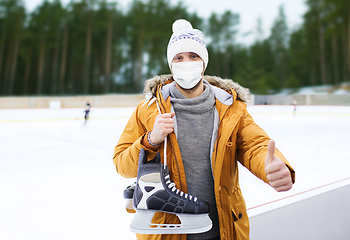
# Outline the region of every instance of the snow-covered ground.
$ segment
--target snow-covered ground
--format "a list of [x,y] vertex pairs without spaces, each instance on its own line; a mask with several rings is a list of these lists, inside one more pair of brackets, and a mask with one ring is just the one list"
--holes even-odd
[[[135,179],[124,179],[116,173],[112,160],[113,150],[133,108],[93,108],[87,125],[83,124],[83,109],[42,109],[0,110],[0,240],[56,240],[136,239],[129,229],[129,224],[133,216],[125,211],[122,193],[125,187]],[[291,191],[279,194],[240,166],[241,187],[247,204],[248,209],[252,207],[346,178],[350,177],[350,151],[349,147],[350,119],[350,107],[299,106],[293,116],[293,106],[250,106],[248,109],[257,123],[276,141],[276,147],[282,151],[296,171],[296,182]]]
[[310,86],[302,87],[298,89],[284,89],[279,93],[277,94],[286,95],[294,94],[299,95],[322,94],[328,94],[345,95],[349,95],[350,93],[350,82],[343,82],[343,83],[335,85],[322,85]]

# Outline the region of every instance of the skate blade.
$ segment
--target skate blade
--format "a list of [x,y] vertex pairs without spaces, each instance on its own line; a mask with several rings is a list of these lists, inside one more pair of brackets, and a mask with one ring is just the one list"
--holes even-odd
[[137,211],[130,225],[130,230],[135,233],[142,234],[189,234],[200,233],[208,231],[212,228],[212,222],[207,214],[176,214],[182,223],[178,224],[157,224],[151,222],[155,211],[143,210],[137,210]]

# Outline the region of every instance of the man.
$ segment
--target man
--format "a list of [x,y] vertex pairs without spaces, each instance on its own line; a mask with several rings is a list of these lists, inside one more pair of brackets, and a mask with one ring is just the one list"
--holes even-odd
[[[246,104],[249,100],[249,91],[230,80],[203,75],[209,59],[202,32],[193,28],[187,20],[176,20],[173,25],[173,34],[169,42],[167,52],[167,59],[172,75],[157,76],[147,81],[145,85],[146,99],[138,105],[126,126],[115,149],[113,160],[118,173],[125,177],[136,177],[137,173],[139,152],[141,148],[145,149],[149,160],[153,159],[158,151],[164,159],[164,148],[166,148],[167,161],[171,178],[175,183],[177,188],[202,200],[207,201],[210,205],[210,211],[209,215],[213,223],[212,229],[206,233],[182,235],[137,235],[138,239],[241,239],[249,239],[249,222],[243,197],[238,182],[238,161],[258,177],[270,185],[278,191],[286,191],[291,188],[295,178],[294,171],[282,154],[276,149],[274,143],[267,135],[253,120],[246,109]],[[158,223],[169,223],[178,221],[173,215],[164,213],[157,213],[152,220]],[[165,138],[167,146],[163,143]]]

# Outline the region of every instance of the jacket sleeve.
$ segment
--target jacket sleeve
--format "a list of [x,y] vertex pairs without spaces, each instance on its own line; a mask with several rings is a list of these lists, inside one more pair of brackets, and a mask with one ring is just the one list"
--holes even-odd
[[[139,153],[141,148],[144,148],[146,150],[148,158],[151,159],[155,157],[157,150],[151,147],[147,142],[147,134],[153,127],[154,121],[151,119],[154,119],[147,114],[142,101],[135,110],[128,121],[124,129],[114,150],[113,161],[116,167],[116,171],[122,176],[128,178],[132,178],[137,176]],[[156,108],[154,107],[149,107],[148,111],[153,111],[149,109]]]
[[139,112],[139,108],[136,108],[125,127],[115,148],[114,152],[113,161],[116,167],[117,172],[124,177],[132,178],[137,176],[138,158],[139,153],[142,146],[141,143],[142,139],[146,132],[143,127],[138,116]]
[[[237,135],[237,157],[240,162],[255,175],[267,183],[268,183],[265,171],[265,158],[267,154],[267,146],[270,139],[264,130],[256,124],[250,114],[245,109],[242,118],[241,116],[240,125],[240,130]],[[295,173],[293,169],[287,160],[276,147],[275,156],[282,160],[286,165],[289,169],[291,173],[293,184],[295,180]]]

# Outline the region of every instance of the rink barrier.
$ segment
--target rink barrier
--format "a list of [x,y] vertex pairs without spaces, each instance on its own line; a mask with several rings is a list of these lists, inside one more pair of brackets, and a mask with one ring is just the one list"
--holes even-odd
[[[92,107],[134,107],[145,98],[143,94],[110,94],[108,95],[97,95],[75,96],[59,96],[17,97],[0,97],[0,109],[36,108],[80,108],[85,106],[88,101]],[[341,106],[350,106],[350,95],[320,94],[315,94],[313,95],[252,95],[252,103],[258,105],[291,105],[294,99],[296,100],[298,105],[317,105],[334,106],[338,105]]]
[[[24,119],[4,120],[0,120],[0,123],[8,123],[33,122],[40,122],[61,121],[75,121],[80,120],[78,121],[83,121],[86,119],[82,118],[50,118],[48,119]],[[128,119],[131,117],[129,116],[121,116],[117,117],[89,117],[89,120],[102,120],[119,119]]]
[[91,96],[93,95],[79,96],[61,96],[45,97],[41,96],[37,97],[0,97],[0,109],[10,109],[43,108],[84,108],[88,101],[92,107],[134,107],[145,98],[143,94],[111,94],[109,95],[99,95]]
[[309,94],[307,95],[254,95],[252,98],[252,102],[256,105],[291,105],[295,99],[298,105],[314,105],[337,106],[350,106],[350,94]]
[[254,207],[248,209],[248,214],[250,221],[250,239],[286,240],[305,239],[350,239],[350,177],[342,180],[315,188],[287,197],[264,204]]
[[[78,118],[54,118],[34,119],[16,119],[0,120],[0,123],[6,123],[25,122],[36,122],[55,121],[69,121],[84,120],[84,118],[80,117]],[[328,113],[298,113],[298,115],[310,115],[329,116],[333,116],[350,117],[350,114],[346,114]],[[89,117],[90,120],[101,120],[120,119],[128,119],[131,117],[129,116],[120,116],[116,117]],[[254,113],[254,115],[258,114],[269,115],[267,114],[272,114],[277,115],[275,114],[284,115],[289,115],[292,113]]]

